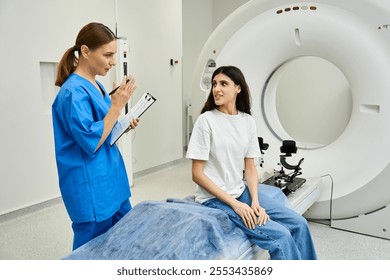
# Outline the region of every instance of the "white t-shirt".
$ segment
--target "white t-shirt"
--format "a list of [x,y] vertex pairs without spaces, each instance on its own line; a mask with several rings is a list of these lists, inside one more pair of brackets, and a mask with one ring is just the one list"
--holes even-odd
[[[254,158],[262,156],[260,150],[257,138],[256,127],[255,121],[251,115],[241,112],[236,115],[231,115],[225,114],[215,109],[204,113],[199,116],[194,126],[187,152],[186,158],[206,161],[204,169],[205,175],[209,177],[214,183],[230,195],[235,198],[239,197],[244,190],[243,176],[244,164],[244,158]],[[195,196],[197,202],[201,203],[215,197],[199,186],[197,186]]]

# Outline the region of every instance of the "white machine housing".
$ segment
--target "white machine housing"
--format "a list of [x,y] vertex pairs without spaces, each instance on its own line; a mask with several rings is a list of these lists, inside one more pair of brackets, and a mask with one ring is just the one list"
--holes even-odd
[[[275,167],[279,159],[281,142],[285,139],[292,139],[281,125],[275,106],[275,90],[268,85],[276,70],[293,59],[308,56],[318,57],[330,62],[344,74],[350,85],[353,100],[351,116],[346,128],[336,140],[324,146],[310,149],[300,146],[298,152],[300,157],[306,158],[303,170],[305,178],[324,176],[323,189],[317,201],[306,211],[305,216],[312,219],[330,219],[332,227],[344,229],[375,236],[390,239],[390,168],[390,36],[390,2],[385,0],[322,0],[301,2],[290,0],[252,0],[237,9],[220,24],[208,39],[199,57],[195,71],[192,87],[191,103],[192,119],[196,119],[209,93],[212,70],[223,65],[234,65],[240,68],[246,77],[252,96],[252,112],[257,124],[257,132],[270,146],[265,164]],[[325,179],[327,175],[333,180]]]
[[[116,79],[118,84],[122,82],[123,76],[128,75],[129,55],[129,46],[128,39],[124,37],[119,37],[117,40],[117,60],[116,75]],[[132,156],[132,132],[127,132],[118,140],[117,144],[122,154],[124,160],[129,181],[130,184],[133,184],[133,179]],[[120,119],[127,113],[124,108],[121,114]],[[127,105],[130,106],[130,104]]]

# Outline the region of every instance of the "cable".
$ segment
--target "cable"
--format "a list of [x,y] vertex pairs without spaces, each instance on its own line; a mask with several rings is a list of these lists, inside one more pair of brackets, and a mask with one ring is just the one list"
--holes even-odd
[[[329,210],[329,222],[333,221],[332,220],[332,215],[333,201],[333,197],[334,185],[333,176],[332,178],[331,174],[327,174],[320,176],[320,178],[329,177],[331,181],[331,191],[330,195]],[[318,224],[318,220],[308,219],[309,220],[313,222],[317,222]],[[308,178],[306,179],[311,179],[309,178]]]
[[332,215],[333,199],[333,192],[334,182],[332,176],[329,174],[327,174],[319,177],[323,178],[328,176],[330,178],[331,182],[331,190],[330,199],[329,208],[330,206],[329,213],[330,221],[332,221]]

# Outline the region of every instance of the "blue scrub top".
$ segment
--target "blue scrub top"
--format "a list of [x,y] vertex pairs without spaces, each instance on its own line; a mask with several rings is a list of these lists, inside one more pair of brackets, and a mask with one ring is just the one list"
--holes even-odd
[[110,135],[100,148],[95,152],[98,143],[101,138],[104,127],[103,120],[110,108],[111,101],[103,86],[98,82],[102,92],[97,89],[92,83],[78,75],[73,73],[68,78],[62,86],[52,106],[52,113],[56,158],[60,189],[67,211],[72,221],[76,223],[94,221],[98,222],[111,217],[119,210],[121,204],[131,196],[129,183],[123,159],[117,146],[110,146]]

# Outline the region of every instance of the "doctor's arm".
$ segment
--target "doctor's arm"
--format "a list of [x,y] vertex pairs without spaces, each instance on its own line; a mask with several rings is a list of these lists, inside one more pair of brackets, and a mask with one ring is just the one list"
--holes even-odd
[[[126,77],[125,77],[117,91],[111,95],[111,107],[106,115],[103,120],[104,125],[104,129],[100,140],[95,150],[95,153],[100,147],[104,143],[111,132],[116,122],[120,115],[122,110],[135,90],[136,89],[135,82],[134,78],[131,77],[129,82],[126,83]],[[138,120],[133,120],[130,128],[135,128],[138,124]]]
[[204,172],[205,161],[201,160],[192,160],[192,180],[196,183],[209,193],[228,205],[240,216],[244,223],[246,227],[254,229],[256,225],[256,215],[252,208],[246,204],[239,201],[231,196],[214,183]]
[[251,207],[254,212],[258,218],[257,219],[256,224],[260,224],[261,225],[266,224],[267,221],[269,221],[269,217],[267,213],[266,214],[265,209],[260,206],[258,195],[258,177],[257,172],[253,158],[245,158],[245,175],[252,202]]

